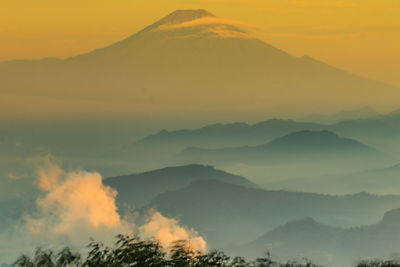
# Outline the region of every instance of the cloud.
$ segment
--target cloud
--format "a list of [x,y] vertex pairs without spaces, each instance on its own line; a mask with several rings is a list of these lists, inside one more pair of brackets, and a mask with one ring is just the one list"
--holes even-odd
[[176,24],[172,24],[162,25],[154,29],[154,31],[172,30],[176,29],[187,28],[203,25],[225,25],[234,26],[242,28],[249,28],[251,27],[243,23],[238,22],[231,20],[214,17],[206,17],[204,18],[196,19],[194,20]]
[[74,248],[83,248],[91,237],[110,245],[117,234],[129,234],[136,233],[145,238],[158,239],[167,251],[173,241],[180,240],[188,240],[192,247],[202,252],[206,251],[207,247],[205,240],[194,230],[181,226],[177,220],[165,217],[157,211],[151,211],[142,224],[137,223],[140,219],[131,215],[133,219],[129,220],[129,216],[121,217],[118,211],[115,199],[117,195],[117,191],[103,184],[101,175],[95,172],[87,172],[82,170],[72,171],[64,170],[48,155],[42,161],[37,170],[37,186],[43,192],[36,202],[38,212],[34,215],[25,217],[26,228],[35,240],[56,246],[70,246]]
[[40,164],[37,168],[38,184],[37,184],[39,189],[43,191],[50,191],[56,186],[57,186],[60,181],[61,177],[65,175],[64,171],[59,167],[59,165],[54,162],[50,155],[48,155],[42,159]]
[[111,239],[116,234],[121,233],[125,234],[128,230],[118,214],[115,199],[117,192],[108,186],[103,185],[101,175],[97,173],[93,173],[82,171],[64,171],[56,164],[52,162],[50,157],[45,157],[43,166],[38,169],[38,180],[37,185],[45,194],[39,197],[37,201],[38,214],[32,217],[26,217],[27,229],[34,235],[44,237],[52,241],[62,239],[73,245],[85,244],[90,237],[102,239],[105,238]]
[[[153,31],[167,31],[199,27],[197,28],[201,30],[195,34],[191,33],[181,36],[181,38],[188,37],[195,37],[200,34],[201,35],[205,35],[210,37],[214,37],[216,36],[224,38],[240,38],[251,39],[255,37],[246,30],[255,28],[235,21],[212,17],[204,18],[196,19],[191,21],[175,24],[162,25],[154,29]],[[215,35],[210,35],[210,33],[213,34]]]
[[177,220],[164,217],[160,212],[154,212],[151,216],[147,223],[141,226],[139,230],[142,236],[146,238],[155,238],[160,241],[161,245],[167,249],[174,241],[179,240],[185,240],[189,241],[190,246],[195,250],[203,253],[207,251],[207,244],[205,240],[193,229],[188,229],[185,227],[181,226]]

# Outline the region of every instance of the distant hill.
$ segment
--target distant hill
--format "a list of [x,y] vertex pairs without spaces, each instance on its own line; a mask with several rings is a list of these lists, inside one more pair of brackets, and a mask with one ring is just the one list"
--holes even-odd
[[221,149],[205,149],[193,147],[185,149],[181,154],[182,157],[203,162],[223,161],[234,162],[258,163],[262,162],[267,164],[273,162],[273,163],[281,161],[286,163],[292,161],[300,162],[307,161],[321,161],[325,160],[334,161],[357,159],[357,158],[382,160],[386,157],[376,150],[352,139],[342,138],[330,131],[312,131],[307,130],[292,133],[282,137],[277,138],[264,145],[237,147]]
[[151,200],[159,194],[169,191],[185,187],[194,181],[214,179],[234,184],[252,188],[257,188],[258,186],[243,177],[231,174],[208,166],[194,164],[192,165],[173,167],[169,167],[161,169],[138,174],[128,175],[105,179],[103,183],[114,188],[118,191],[117,199],[120,204],[125,203],[139,207],[150,203]]
[[237,253],[251,257],[255,257],[261,253],[267,251],[283,259],[290,259],[287,255],[296,256],[299,258],[305,257],[310,259],[325,266],[350,266],[358,260],[362,258],[389,258],[398,253],[398,245],[400,241],[400,209],[396,209],[385,213],[383,219],[377,223],[372,225],[345,229],[320,224],[311,218],[290,222],[279,227],[265,234],[254,241],[233,250]]
[[[334,245],[330,242],[344,230],[341,228],[321,224],[310,218],[305,218],[286,223],[263,235],[252,242],[236,248],[230,249],[230,253],[236,253],[251,258],[257,257],[256,253],[264,253],[268,251],[276,257],[287,260],[295,258],[308,258],[319,264],[330,265],[329,256],[333,254]],[[334,260],[340,261],[341,259],[337,256]]]
[[390,139],[385,148],[393,147],[393,142],[389,142],[395,138],[400,138],[400,113],[393,112],[388,114],[359,119],[347,120],[332,124],[323,124],[290,120],[273,119],[254,124],[241,123],[221,124],[208,125],[197,129],[186,129],[171,131],[163,130],[155,134],[147,136],[134,144],[125,146],[117,151],[115,151],[115,155],[140,154],[151,153],[155,151],[161,151],[170,156],[187,147],[200,147],[210,149],[244,146],[254,146],[264,144],[276,138],[295,132],[307,130],[314,131],[331,131],[342,136],[370,141],[372,143],[385,144],[385,140]]
[[230,184],[215,180],[203,180],[194,182],[186,187],[163,193],[154,198],[148,207],[154,207],[166,216],[178,218],[186,225],[193,227],[201,233],[213,247],[228,247],[249,242],[267,231],[287,222],[299,218],[312,217],[321,222],[338,226],[352,226],[375,223],[384,211],[400,207],[400,196],[379,196],[363,193],[352,195],[336,196],[297,192],[265,190]]
[[187,129],[172,131],[163,130],[155,134],[143,138],[135,143],[119,147],[107,153],[106,156],[111,159],[121,158],[122,159],[128,158],[141,166],[145,170],[159,168],[160,166],[177,165],[181,165],[199,162],[180,160],[176,156],[186,148],[194,146],[213,149],[238,146],[253,145],[263,144],[273,139],[290,133],[294,131],[309,130],[319,130],[324,129],[324,125],[296,122],[292,120],[282,120],[274,119],[254,124],[241,123],[221,124],[214,124],[193,130]]
[[189,146],[203,146],[209,148],[220,148],[224,146],[253,145],[261,144],[290,133],[305,130],[310,130],[314,131],[321,130],[325,130],[332,131],[341,135],[353,137],[357,137],[361,136],[366,137],[400,137],[400,111],[396,111],[383,115],[373,115],[355,119],[346,119],[335,123],[325,124],[313,122],[306,122],[299,120],[291,120],[273,119],[264,121],[254,124],[240,123],[220,124],[207,125],[197,129],[187,129],[168,131],[164,129],[158,133],[148,136],[138,141],[134,146],[138,148],[141,146],[165,146],[170,144],[188,147]]
[[[52,110],[52,113],[74,118],[77,114],[83,115],[112,116],[119,115],[139,117],[154,115],[159,118],[173,117],[184,112],[205,116],[223,116],[223,114],[257,114],[269,112],[291,112],[295,109],[303,112],[321,109],[350,108],[355,104],[380,106],[397,105],[399,96],[398,88],[355,75],[331,66],[307,56],[296,57],[268,44],[261,40],[242,24],[217,17],[205,10],[177,10],[140,31],[108,46],[65,59],[46,59],[33,61],[23,60],[0,63],[0,84],[1,92],[0,103],[5,117],[11,114],[24,114],[29,110],[30,116],[39,117],[48,115],[43,110]],[[14,101],[17,95],[20,101]]]
[[170,131],[163,130],[156,134],[148,136],[138,141],[134,146],[139,148],[147,146],[162,147],[173,147],[184,148],[190,146],[204,146],[208,148],[220,148],[226,146],[249,145],[255,145],[269,141],[272,139],[297,131],[306,130],[319,130],[324,128],[325,126],[319,124],[298,122],[291,120],[285,120],[273,119],[251,125],[246,123],[216,124],[212,125],[208,125],[199,129]]

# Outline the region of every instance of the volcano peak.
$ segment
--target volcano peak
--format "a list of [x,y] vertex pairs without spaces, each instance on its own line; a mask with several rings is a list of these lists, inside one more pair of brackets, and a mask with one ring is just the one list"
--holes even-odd
[[189,22],[198,19],[209,17],[215,17],[213,14],[203,9],[191,10],[193,9],[187,10],[177,10],[171,13],[165,17],[161,20],[162,24],[170,24],[168,25],[174,24],[178,24],[186,22]]

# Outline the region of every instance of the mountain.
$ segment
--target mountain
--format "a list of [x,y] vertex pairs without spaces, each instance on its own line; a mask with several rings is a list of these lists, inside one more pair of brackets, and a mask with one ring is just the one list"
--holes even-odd
[[142,158],[145,154],[149,154],[153,157],[158,156],[170,157],[175,154],[188,147],[199,147],[213,149],[242,146],[254,146],[264,144],[274,139],[291,133],[305,130],[320,131],[325,130],[334,132],[340,135],[355,139],[360,139],[368,144],[372,144],[394,155],[400,151],[400,147],[395,146],[396,141],[400,136],[400,116],[395,112],[384,115],[374,116],[368,118],[347,120],[332,124],[323,124],[290,120],[274,119],[268,120],[253,124],[242,123],[216,124],[212,124],[196,129],[185,129],[170,131],[164,129],[155,134],[149,135],[132,144],[122,147],[114,152],[112,155],[118,157],[118,156],[139,154]]
[[180,147],[197,146],[201,146],[209,148],[218,148],[239,145],[258,145],[290,133],[305,130],[329,130],[346,136],[357,137],[387,138],[390,137],[400,137],[400,111],[397,110],[383,115],[374,114],[360,118],[348,119],[333,123],[325,124],[313,122],[305,122],[301,120],[293,120],[273,119],[251,124],[240,122],[224,124],[220,123],[207,125],[203,127],[195,129],[184,129],[169,131],[164,129],[155,134],[149,135],[132,145],[132,149],[139,149],[145,147],[171,147],[176,146]]
[[322,131],[315,131],[305,130],[303,131],[295,132],[282,137],[277,138],[263,145],[238,147],[219,149],[205,149],[194,147],[185,149],[181,154],[182,157],[200,161],[219,161],[257,163],[285,162],[292,161],[300,162],[309,161],[325,161],[323,160],[336,161],[362,158],[379,159],[383,160],[385,156],[374,149],[352,139],[342,138],[332,132],[324,130]]
[[[308,57],[295,57],[260,40],[242,24],[219,18],[204,10],[177,10],[146,28],[122,40],[103,48],[97,49],[88,53],[64,59],[46,59],[34,61],[13,61],[0,63],[0,85],[2,89],[0,103],[4,116],[15,114],[26,115],[29,109],[29,116],[48,116],[58,114],[69,117],[79,114],[83,116],[92,116],[98,114],[110,116],[120,115],[137,117],[150,116],[172,117],[183,113],[212,117],[230,114],[259,114],[259,112],[295,112],[292,110],[310,111],[319,109],[348,108],[354,105],[376,105],[385,102],[385,109],[389,105],[398,103],[398,89],[390,86],[354,75]],[[52,114],[45,113],[52,109]]]
[[[315,263],[327,265],[330,264],[328,260],[334,247],[330,241],[342,232],[342,228],[320,224],[313,219],[309,217],[307,218],[301,219],[289,222],[278,227],[247,244],[235,248],[229,249],[230,253],[236,253],[238,255],[244,255],[250,258],[258,257],[255,253],[265,253],[265,251],[269,251],[273,256],[286,259],[287,260],[295,258],[305,258],[312,259]],[[340,260],[335,258],[334,260]]]
[[167,147],[165,148],[176,147],[182,149],[189,146],[205,146],[209,148],[219,148],[228,146],[232,146],[240,144],[245,145],[256,145],[295,131],[308,130],[319,130],[324,128],[324,125],[313,123],[298,122],[291,120],[273,119],[250,125],[246,123],[214,124],[205,126],[201,128],[190,130],[181,130],[171,131],[163,130],[156,134],[148,136],[138,141],[134,146],[135,149],[143,147]]
[[142,170],[148,170],[170,165],[180,165],[197,162],[183,161],[176,157],[183,150],[188,147],[197,146],[205,148],[219,148],[250,145],[257,145],[265,143],[273,139],[290,133],[294,131],[299,131],[309,129],[313,129],[317,130],[324,129],[324,125],[309,123],[296,122],[292,120],[283,120],[273,119],[254,124],[240,123],[221,124],[223,123],[207,125],[201,128],[195,129],[185,129],[173,131],[162,130],[155,134],[149,135],[136,142],[119,147],[107,153],[106,156],[114,161],[117,157],[123,159],[128,158],[141,166]]
[[117,200],[120,204],[124,203],[138,207],[149,204],[151,200],[159,194],[169,191],[185,187],[194,181],[214,179],[234,184],[252,188],[257,188],[258,186],[243,177],[227,173],[223,171],[212,168],[214,167],[193,164],[193,165],[174,167],[170,167],[142,173],[104,179],[104,184],[108,185],[117,190],[118,192]]
[[197,146],[207,148],[221,148],[242,145],[258,145],[269,141],[275,138],[297,131],[309,129],[314,129],[316,130],[323,129],[323,125],[311,123],[303,123],[290,120],[282,120],[275,119],[253,124],[241,123],[221,124],[223,123],[208,125],[201,128],[190,130],[186,129],[173,131],[162,130],[155,134],[147,136],[133,144],[129,144],[125,146],[110,152],[108,156],[113,158],[124,157],[128,156],[142,162],[166,161],[163,164],[168,164],[172,157],[175,156],[187,147]]
[[295,256],[299,258],[305,257],[325,266],[352,266],[358,259],[390,258],[398,253],[398,244],[400,241],[400,209],[394,209],[384,214],[383,219],[376,223],[371,225],[345,229],[321,224],[310,218],[290,222],[278,227],[255,240],[241,247],[231,250],[253,258],[267,250],[272,254],[284,259],[288,259],[288,255]]
[[276,190],[265,190],[230,184],[215,180],[203,180],[194,182],[186,187],[160,194],[154,198],[147,208],[155,208],[166,216],[180,219],[184,225],[194,228],[203,236],[212,247],[222,248],[231,247],[248,242],[284,223],[306,217],[311,217],[324,223],[336,226],[347,227],[374,223],[378,220],[382,213],[400,206],[400,196],[378,196],[365,193],[350,195],[338,196]]

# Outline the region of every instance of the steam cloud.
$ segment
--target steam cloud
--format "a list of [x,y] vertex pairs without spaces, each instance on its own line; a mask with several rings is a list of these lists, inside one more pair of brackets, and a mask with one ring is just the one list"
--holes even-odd
[[160,212],[154,212],[149,222],[140,227],[139,230],[142,236],[150,238],[155,238],[160,241],[161,245],[164,247],[169,247],[172,242],[178,240],[188,240],[191,247],[196,250],[204,253],[207,249],[207,245],[205,241],[195,230],[191,229],[187,229],[179,224],[177,220],[164,217]]
[[110,233],[118,231],[125,234],[123,224],[117,211],[117,207],[115,201],[116,191],[102,184],[102,178],[100,174],[81,171],[64,172],[58,165],[53,163],[49,157],[47,157],[43,166],[38,169],[38,187],[46,194],[37,200],[37,206],[39,210],[38,218],[27,218],[27,227],[32,234],[39,235],[44,235],[52,237],[65,237],[71,240],[79,240],[81,236],[98,237],[102,237],[103,233]]
[[205,240],[194,230],[181,226],[177,220],[164,217],[160,212],[150,210],[150,215],[142,226],[121,218],[116,205],[115,199],[117,192],[113,189],[103,184],[101,174],[83,171],[65,171],[49,157],[46,157],[37,172],[38,176],[37,186],[44,194],[37,200],[38,214],[34,217],[26,218],[27,228],[31,234],[41,239],[45,239],[52,244],[65,245],[80,247],[87,243],[90,237],[106,242],[110,242],[116,234],[126,234],[136,232],[141,236],[150,239],[154,238],[159,240],[162,246],[167,249],[174,240],[187,240],[194,249],[205,252],[207,248]]

